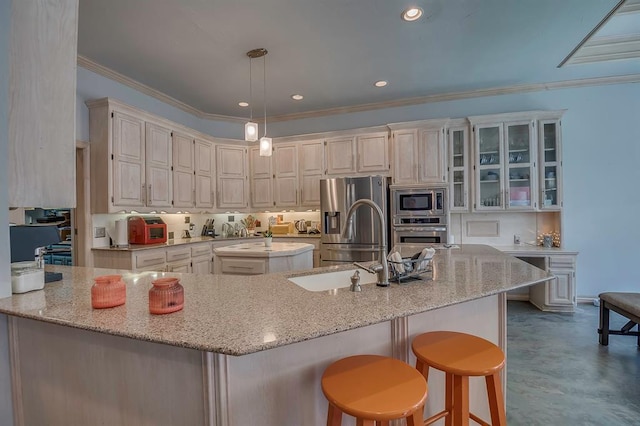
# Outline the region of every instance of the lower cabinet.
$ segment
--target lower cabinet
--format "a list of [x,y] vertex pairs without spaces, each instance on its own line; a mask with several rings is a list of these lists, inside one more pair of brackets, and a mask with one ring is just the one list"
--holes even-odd
[[529,288],[529,301],[543,311],[556,312],[574,312],[576,305],[576,284],[575,280],[576,264],[576,254],[557,254],[541,256],[530,255],[524,256],[513,254],[517,257],[546,270],[556,277],[547,282],[535,285]]

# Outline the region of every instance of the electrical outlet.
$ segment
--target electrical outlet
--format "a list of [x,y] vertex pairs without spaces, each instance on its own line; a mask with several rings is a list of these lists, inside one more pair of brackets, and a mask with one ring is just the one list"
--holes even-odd
[[173,240],[174,238],[174,233],[175,232],[172,231],[168,232],[168,238],[169,240]]
[[228,215],[228,222],[233,222],[235,221],[235,217],[232,215]]
[[514,234],[514,244],[518,245],[521,244],[521,239],[520,235],[516,234]]
[[95,227],[94,230],[94,238],[102,238],[106,237],[106,231],[105,227]]
[[190,224],[190,216],[185,216],[184,221],[184,223],[188,224],[189,222]]

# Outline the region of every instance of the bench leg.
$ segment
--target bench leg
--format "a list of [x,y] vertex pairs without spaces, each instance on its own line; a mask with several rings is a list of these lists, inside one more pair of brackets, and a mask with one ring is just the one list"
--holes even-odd
[[[609,334],[609,321],[610,311],[608,307],[606,307],[606,302],[601,300],[600,307],[600,314],[599,343],[604,346],[608,346]],[[639,345],[640,343],[640,337],[639,339]]]

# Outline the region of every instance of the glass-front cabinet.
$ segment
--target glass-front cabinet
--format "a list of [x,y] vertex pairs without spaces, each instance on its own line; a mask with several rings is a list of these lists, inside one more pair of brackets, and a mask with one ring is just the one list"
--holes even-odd
[[505,152],[506,176],[505,180],[507,183],[505,195],[505,202],[508,209],[531,209],[537,206],[534,200],[535,168],[536,155],[535,146],[535,130],[533,121],[524,121],[515,123],[505,123],[505,130],[506,148]]
[[465,120],[458,123],[453,123],[447,129],[448,141],[449,162],[448,166],[450,189],[450,210],[454,212],[459,211],[465,212],[469,210],[469,151],[469,131],[468,122]]
[[536,182],[536,162],[537,158],[535,120],[520,114],[503,114],[492,116],[472,117],[468,118],[473,125],[474,149],[474,211],[519,210],[534,210],[537,206],[535,194]]
[[562,173],[561,169],[562,165],[561,154],[561,124],[559,119],[539,120],[538,127],[539,161],[540,165],[539,184],[540,191],[539,200],[541,209],[548,210],[559,209],[562,205]]

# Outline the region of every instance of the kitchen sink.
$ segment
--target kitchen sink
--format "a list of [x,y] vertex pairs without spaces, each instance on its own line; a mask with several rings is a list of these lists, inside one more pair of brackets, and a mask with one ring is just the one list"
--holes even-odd
[[306,290],[316,292],[348,287],[352,284],[350,278],[354,273],[354,271],[358,270],[360,274],[360,285],[375,283],[377,282],[377,276],[361,269],[355,268],[348,270],[315,274],[289,278],[290,281]]

